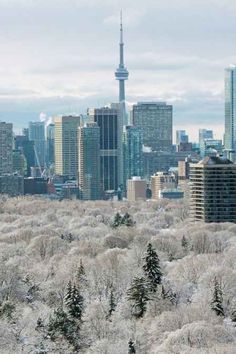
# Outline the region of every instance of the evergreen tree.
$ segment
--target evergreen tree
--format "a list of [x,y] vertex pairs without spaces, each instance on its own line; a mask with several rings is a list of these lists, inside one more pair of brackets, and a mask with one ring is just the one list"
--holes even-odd
[[231,316],[230,315],[232,322],[236,322],[236,310],[233,310]]
[[126,226],[129,227],[130,227],[134,226],[134,222],[130,214],[126,212],[122,218],[122,219],[121,223]]
[[184,234],[181,241],[181,244],[184,250],[186,251],[188,247],[189,242],[188,241],[185,236]]
[[74,321],[70,320],[70,319],[67,314],[62,308],[57,308],[54,312],[52,316],[50,316],[49,320],[48,329],[48,333],[52,341],[53,340],[54,341],[57,337],[61,335],[71,343],[75,342],[74,341],[75,333],[76,329]]
[[145,262],[143,266],[143,269],[149,285],[149,290],[152,292],[156,292],[157,286],[157,285],[161,284],[162,276],[163,275],[160,266],[160,261],[156,252],[151,243],[149,243],[147,247],[147,251],[145,256],[144,258]]
[[216,276],[214,280],[214,285],[212,301],[211,302],[211,309],[215,312],[217,316],[224,316],[223,301],[223,294],[222,290],[221,285],[217,279]]
[[147,288],[145,279],[142,277],[135,277],[132,282],[130,289],[127,290],[128,300],[132,302],[132,306],[134,310],[134,316],[137,318],[143,317],[144,314],[146,310],[147,303],[150,299],[148,293],[148,288]]
[[122,223],[123,218],[122,217],[118,211],[115,215],[112,225],[113,228],[119,227]]
[[133,341],[132,340],[131,338],[128,343],[128,354],[135,354],[136,352],[135,346]]
[[80,260],[80,264],[77,270],[76,275],[76,282],[79,287],[82,285],[85,285],[87,282],[85,269],[83,264],[82,260]]
[[84,307],[84,301],[83,297],[80,293],[79,289],[77,288],[75,284],[74,285],[69,287],[68,289],[68,293],[66,294],[65,301],[68,311],[70,315],[73,319],[81,320],[82,315]]
[[67,285],[67,292],[66,290],[65,300],[66,302],[70,300],[72,295],[72,283],[70,280]]
[[109,316],[107,317],[111,317],[112,313],[115,311],[116,305],[114,294],[113,288],[111,288],[109,300]]

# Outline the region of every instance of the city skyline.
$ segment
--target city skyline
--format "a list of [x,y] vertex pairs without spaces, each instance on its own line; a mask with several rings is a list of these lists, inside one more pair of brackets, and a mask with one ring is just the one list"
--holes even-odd
[[[47,2],[15,1],[0,1],[2,26],[1,30],[0,41],[4,55],[0,60],[2,79],[0,90],[0,120],[12,122],[17,131],[31,120],[37,120],[40,112],[50,115],[85,112],[88,107],[101,106],[110,102],[118,101],[117,92],[117,84],[113,75],[118,59],[117,53],[119,12],[123,6],[123,20],[125,28],[126,62],[131,74],[127,87],[127,100],[129,104],[145,100],[163,100],[174,105],[174,129],[187,129],[192,141],[197,135],[196,128],[212,128],[220,139],[224,124],[224,68],[236,61],[232,46],[234,36],[236,5],[231,1],[226,1],[223,8],[219,1],[213,0],[206,4],[202,2],[188,4],[184,1],[162,2],[147,1],[139,11],[135,1],[119,2],[119,6],[109,1],[102,5],[100,1],[72,1],[69,6],[66,1]],[[209,22],[207,15],[211,13]],[[227,16],[227,22],[222,15]]]

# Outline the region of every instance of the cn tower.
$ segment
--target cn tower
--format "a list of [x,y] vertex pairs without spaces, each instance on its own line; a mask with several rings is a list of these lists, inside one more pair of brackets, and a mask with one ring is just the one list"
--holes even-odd
[[116,71],[115,74],[116,79],[119,80],[119,102],[121,103],[125,103],[125,80],[127,80],[129,75],[129,73],[127,69],[124,65],[124,52],[123,33],[122,15],[122,11],[120,17],[120,61],[119,66]]

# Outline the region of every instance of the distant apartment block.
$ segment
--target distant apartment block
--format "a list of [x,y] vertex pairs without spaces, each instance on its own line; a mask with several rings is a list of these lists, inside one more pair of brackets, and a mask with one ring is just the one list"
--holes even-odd
[[160,194],[163,189],[172,189],[176,188],[176,180],[174,174],[172,174],[165,172],[157,172],[156,174],[151,177],[151,183],[152,199],[156,199],[154,200],[160,199]]
[[146,183],[146,181],[137,176],[127,180],[127,199],[130,201],[146,200],[147,181]]
[[80,117],[76,116],[64,116],[60,117],[56,117],[54,120],[55,126],[55,173],[61,175],[67,175],[71,179],[76,179],[78,172],[78,129],[80,125]]
[[229,160],[216,156],[212,156],[210,157],[205,157],[203,160],[196,164],[190,164],[190,185],[191,189],[190,196],[190,200],[191,204],[190,209],[191,220],[209,222],[236,222],[236,165]]

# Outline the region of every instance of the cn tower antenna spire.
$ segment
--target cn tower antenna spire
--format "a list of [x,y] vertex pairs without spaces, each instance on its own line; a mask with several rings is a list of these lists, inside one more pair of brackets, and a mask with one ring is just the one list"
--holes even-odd
[[123,24],[122,13],[122,9],[120,12],[120,43],[124,44],[123,43]]
[[120,42],[119,46],[120,50],[120,59],[119,66],[116,71],[115,74],[116,79],[119,80],[119,102],[125,102],[125,80],[127,80],[129,75],[129,73],[124,64],[124,51],[123,32],[123,26],[122,9],[120,12]]

